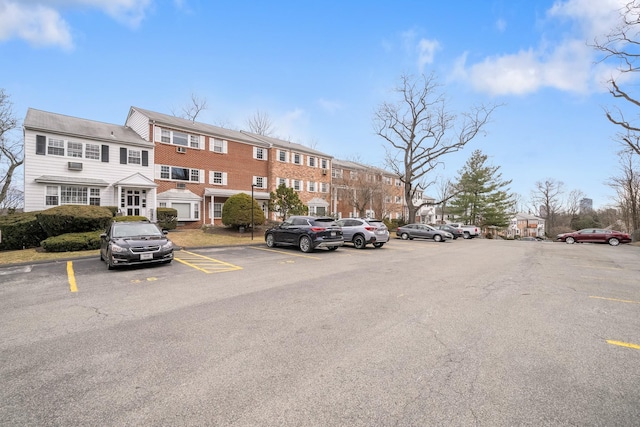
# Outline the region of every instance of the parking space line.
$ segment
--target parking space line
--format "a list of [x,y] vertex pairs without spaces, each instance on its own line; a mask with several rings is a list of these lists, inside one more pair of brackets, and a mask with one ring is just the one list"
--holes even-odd
[[[175,260],[183,264],[203,272],[207,274],[241,270],[242,267],[222,261],[207,257],[193,252],[182,250],[179,257],[174,256]],[[188,255],[182,255],[183,253]]]
[[67,261],[67,270],[68,280],[70,288],[70,292],[77,292],[77,287],[74,270],[73,269],[73,262],[71,261]]
[[640,304],[640,301],[626,300],[619,299],[613,298],[604,297],[596,296],[589,296],[589,298],[600,299],[611,301],[627,303],[636,304]]
[[252,249],[278,253],[292,256],[319,260],[323,258],[301,254],[295,253],[288,251],[277,250],[268,248],[252,247],[251,246]]
[[638,350],[640,350],[640,345],[629,343],[619,341],[611,340],[609,340],[605,341],[609,344],[618,346],[630,348]]

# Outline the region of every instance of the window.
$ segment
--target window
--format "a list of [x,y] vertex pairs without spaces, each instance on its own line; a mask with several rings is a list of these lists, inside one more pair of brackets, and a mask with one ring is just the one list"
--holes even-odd
[[279,150],[278,153],[278,160],[281,162],[286,162],[287,156],[286,157],[287,152],[282,150]]
[[199,170],[197,169],[191,169],[191,173],[190,175],[191,179],[190,180],[194,182],[199,182]]
[[328,183],[323,182],[322,184],[321,182],[321,192],[324,193],[328,193]]
[[226,153],[226,141],[216,138],[211,138],[212,143],[210,148],[210,152],[211,151],[218,153]]
[[297,153],[294,153],[293,156],[293,163],[296,164],[300,165],[301,163],[301,155]]
[[200,178],[204,175],[201,175],[205,172],[198,169],[194,169],[164,165],[160,165],[157,171],[159,170],[159,179],[168,179],[182,181],[200,182]]
[[83,145],[82,143],[72,142],[68,142],[67,149],[67,156],[69,157],[82,158],[83,150]]
[[395,179],[395,183],[396,187],[401,187],[402,185],[402,183],[400,179]]
[[350,179],[352,180],[357,179],[358,175],[358,172],[356,171],[350,171]]
[[47,154],[51,155],[55,155],[64,156],[64,141],[59,139],[58,139],[49,138],[48,143]]
[[163,129],[161,131],[161,142],[166,143],[171,143],[171,133],[169,130]]
[[326,169],[328,168],[328,163],[327,159],[321,159],[321,168]]
[[213,177],[212,182],[214,184],[222,185],[223,183],[223,173],[214,171],[215,172],[212,172]]
[[391,177],[385,176],[384,178],[384,182],[386,185],[390,185],[392,184],[392,180]]
[[85,158],[90,159],[94,159],[99,160],[100,158],[100,146],[95,144],[86,144],[85,147]]
[[223,203],[214,203],[213,206],[213,217],[216,218],[221,218],[222,216],[222,211]]
[[253,178],[254,182],[254,183],[257,188],[266,188],[267,177],[261,177],[257,176]]
[[308,166],[311,167],[316,167],[316,158],[314,157],[309,156],[307,157],[308,161]]
[[332,169],[332,177],[335,178],[342,178],[343,176],[343,170],[341,169]]
[[261,160],[265,160],[266,159],[265,150],[262,148],[258,147],[254,147],[254,158]]
[[308,191],[311,192],[315,192],[316,190],[316,182],[308,182]]
[[58,190],[59,188],[56,186],[47,186],[46,189],[46,193],[45,202],[46,206],[58,206],[58,199],[59,201]]
[[287,185],[287,179],[285,178],[277,178],[277,186],[279,187],[281,185]]
[[160,178],[163,179],[170,179],[170,170],[169,166],[161,166],[160,169]]
[[128,163],[131,164],[141,164],[141,152],[138,150],[128,150]]
[[187,146],[188,146],[188,134],[181,132],[173,131],[173,141],[172,141],[174,145]]
[[300,191],[301,189],[301,181],[299,180],[293,180],[293,189],[297,191]]
[[100,206],[100,189],[96,188],[90,188],[90,192],[89,203],[90,205],[99,206]]
[[200,137],[197,135],[190,135],[189,137],[190,143],[190,147],[195,148],[200,148]]
[[71,186],[60,186],[61,204],[87,204],[87,187]]

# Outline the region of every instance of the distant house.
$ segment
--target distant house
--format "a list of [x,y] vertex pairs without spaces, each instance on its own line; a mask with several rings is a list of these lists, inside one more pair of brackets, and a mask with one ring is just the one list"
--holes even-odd
[[24,135],[24,208],[25,212],[43,210],[55,206],[71,204],[80,205],[116,206],[123,215],[140,215],[154,218],[157,185],[154,181],[154,145],[128,127],[77,118],[30,108],[23,123]]
[[522,213],[518,213],[510,219],[510,223],[507,232],[507,237],[513,238],[518,237],[544,237],[545,233],[545,221],[544,219],[531,214]]

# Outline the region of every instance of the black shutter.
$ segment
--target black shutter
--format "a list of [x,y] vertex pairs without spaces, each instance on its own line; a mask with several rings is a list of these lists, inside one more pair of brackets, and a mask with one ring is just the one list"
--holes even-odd
[[148,166],[148,151],[144,150],[142,152],[142,166]]
[[36,154],[39,155],[45,155],[46,153],[46,137],[42,135],[36,135]]
[[127,164],[127,149],[125,148],[120,148],[120,164]]
[[109,161],[109,146],[107,145],[102,145],[101,148],[101,161],[104,162],[108,163]]

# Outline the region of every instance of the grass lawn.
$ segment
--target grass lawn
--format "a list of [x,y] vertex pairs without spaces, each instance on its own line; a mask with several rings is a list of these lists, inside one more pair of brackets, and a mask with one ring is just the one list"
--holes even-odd
[[[237,245],[250,244],[259,244],[264,242],[264,228],[258,226],[254,231],[254,240],[251,240],[251,232],[247,231],[240,233],[236,230],[219,227],[206,233],[200,229],[196,230],[176,230],[169,232],[168,237],[179,247],[186,249],[200,247]],[[0,265],[5,264],[25,263],[43,261],[65,260],[87,256],[92,256],[99,257],[99,251],[95,250],[71,252],[51,253],[45,252],[40,248],[0,252]]]

